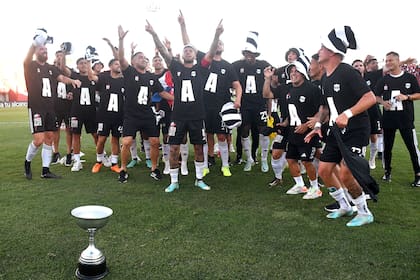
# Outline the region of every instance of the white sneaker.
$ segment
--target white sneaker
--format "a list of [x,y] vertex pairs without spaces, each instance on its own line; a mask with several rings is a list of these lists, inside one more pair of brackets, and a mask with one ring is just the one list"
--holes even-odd
[[265,173],[269,171],[269,168],[267,160],[262,160],[261,163],[261,171]]
[[82,163],[80,162],[74,162],[72,167],[71,170],[73,172],[77,172],[81,170],[82,169],[83,169]]
[[218,143],[215,143],[214,146],[214,155],[217,155],[219,152],[219,148]]
[[372,170],[376,168],[376,161],[374,157],[373,159],[369,159],[369,166],[371,170],[372,168]]
[[286,194],[297,194],[306,193],[308,190],[306,186],[301,186],[295,185],[287,191]]
[[104,158],[102,162],[105,167],[111,167],[112,165],[110,158],[108,156],[104,156]]
[[249,158],[246,162],[246,163],[243,170],[246,172],[248,172],[252,170],[252,166],[255,165],[255,161],[251,159],[250,161]]
[[236,152],[234,147],[233,143],[231,143],[229,149],[230,153],[235,153]]
[[165,161],[164,162],[165,166],[164,169],[163,174],[170,174],[170,164],[169,160]]
[[303,199],[314,199],[318,198],[322,196],[322,192],[319,188],[315,187],[310,187],[307,192],[303,197]]
[[186,176],[187,176],[189,172],[188,173],[188,169],[187,162],[181,162],[181,175]]

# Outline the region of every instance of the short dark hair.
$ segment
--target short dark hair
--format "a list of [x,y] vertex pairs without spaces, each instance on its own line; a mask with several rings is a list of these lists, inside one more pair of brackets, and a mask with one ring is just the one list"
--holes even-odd
[[79,64],[80,61],[85,60],[87,60],[83,57],[81,57],[77,59],[76,64]]
[[109,67],[116,61],[118,61],[118,59],[116,58],[114,58],[110,60],[108,64],[108,68]]
[[355,59],[352,63],[351,65],[354,66],[355,63],[358,62],[362,63],[364,65],[362,60],[358,59]]
[[392,55],[395,56],[399,57],[399,54],[398,53],[394,51],[391,51],[387,53],[386,56]]
[[320,54],[316,53],[314,54],[313,54],[311,58],[317,61],[319,60],[319,55]]

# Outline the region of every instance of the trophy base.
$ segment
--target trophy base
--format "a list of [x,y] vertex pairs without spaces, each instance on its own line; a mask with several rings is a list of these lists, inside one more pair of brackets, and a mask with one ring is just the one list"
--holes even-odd
[[75,274],[78,279],[85,280],[96,280],[103,279],[109,272],[108,268],[106,266],[106,260],[102,263],[97,265],[89,265],[81,263],[78,264],[78,268],[76,270]]

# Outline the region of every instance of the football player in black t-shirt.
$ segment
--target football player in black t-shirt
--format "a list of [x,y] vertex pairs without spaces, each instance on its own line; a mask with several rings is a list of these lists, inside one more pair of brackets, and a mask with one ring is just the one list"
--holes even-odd
[[189,133],[190,142],[194,145],[196,175],[195,186],[205,190],[210,190],[210,188],[203,180],[204,157],[203,152],[203,145],[205,142],[205,130],[204,123],[205,113],[203,99],[203,92],[205,79],[208,75],[208,68],[215,54],[220,35],[223,31],[222,21],[218,26],[209,52],[197,64],[193,63],[196,58],[196,49],[191,45],[185,45],[183,51],[183,64],[176,60],[170,55],[149,23],[147,23],[146,29],[152,36],[156,46],[171,71],[174,84],[174,105],[172,113],[172,121],[169,130],[169,143],[171,147],[170,168],[171,183],[165,190],[165,192],[172,192],[179,188],[178,178],[180,145],[184,140],[186,133]]
[[96,90],[100,96],[98,108],[96,116],[98,140],[96,146],[96,151],[97,161],[92,168],[92,173],[98,173],[102,167],[105,158],[104,147],[106,140],[111,132],[111,170],[119,174],[120,170],[118,165],[119,145],[119,138],[121,137],[123,125],[123,112],[125,88],[123,76],[122,76],[120,64],[118,59],[112,58],[108,65],[110,70],[103,72],[96,76]]
[[132,65],[130,65],[124,55],[124,39],[127,33],[120,25],[118,28],[119,40],[119,59],[125,83],[125,96],[122,149],[121,154],[121,169],[119,178],[119,182],[123,183],[127,182],[128,175],[127,172],[127,164],[130,157],[130,148],[135,136],[138,131],[150,142],[150,158],[152,163],[150,176],[156,180],[160,180],[162,177],[158,168],[159,146],[159,128],[156,122],[156,117],[152,109],[152,97],[153,93],[157,92],[164,98],[173,99],[169,93],[165,92],[161,84],[157,79],[155,75],[147,71],[148,67],[148,62],[143,52],[137,52],[132,55],[131,60]]
[[416,187],[420,187],[420,169],[418,144],[414,122],[414,106],[411,95],[415,98],[420,91],[419,85],[414,75],[401,71],[399,64],[399,55],[394,52],[389,52],[386,56],[386,67],[390,70],[388,74],[378,81],[375,92],[378,102],[383,105],[383,117],[384,155],[383,154],[385,173],[382,180],[391,181],[391,168],[392,151],[395,138],[395,132],[398,129],[408,150],[414,171],[415,179],[411,186]]
[[[321,48],[319,52],[319,61],[324,67],[326,71],[321,83],[323,97],[318,115],[318,121],[313,129],[305,138],[307,142],[316,134],[322,137],[320,130],[321,124],[328,119],[330,127],[335,123],[340,130],[343,141],[352,153],[362,156],[365,148],[369,140],[370,128],[367,110],[376,103],[376,98],[359,73],[349,65],[341,63],[348,48],[355,49],[357,46],[353,31],[347,25],[339,29],[334,29],[323,39]],[[343,186],[347,188],[357,209],[357,215],[345,225],[352,227],[365,225],[373,222],[374,218],[367,206],[366,200],[363,190],[354,177],[348,166],[344,163],[343,158],[334,136],[331,132],[324,137],[326,144],[322,154],[319,169],[319,174],[331,195],[340,205],[340,209],[327,215],[327,218],[334,219],[354,214],[352,208],[344,193]],[[340,164],[339,178],[333,174],[337,164]],[[361,170],[368,175],[369,170]]]
[[[49,168],[52,158],[52,147],[54,132],[58,129],[54,105],[54,95],[57,93],[53,91],[57,82],[62,82],[67,84],[71,84],[75,87],[80,86],[80,81],[76,81],[61,74],[56,67],[47,63],[48,58],[48,54],[46,46],[38,43],[34,40],[24,60],[24,73],[26,85],[28,93],[28,105],[30,125],[31,126],[32,140],[28,147],[24,163],[25,175],[28,180],[32,179],[31,162],[42,144],[42,171],[41,178],[58,178],[60,177],[50,172]],[[35,54],[35,60],[32,59]]]

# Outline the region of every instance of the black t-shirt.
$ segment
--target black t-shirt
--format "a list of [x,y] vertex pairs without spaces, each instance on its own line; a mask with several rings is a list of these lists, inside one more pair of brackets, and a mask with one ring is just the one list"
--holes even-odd
[[[329,77],[324,74],[321,81],[323,98],[321,100],[321,104],[328,105],[330,113],[329,120],[329,125],[331,127],[337,116],[353,106],[359,101],[362,96],[370,91],[370,89],[358,71],[348,64],[342,63],[339,65]],[[370,124],[367,110],[349,119],[347,129],[345,130],[350,131],[354,129],[370,129]]]
[[378,81],[382,78],[383,74],[383,70],[381,69],[373,71],[367,72],[366,72],[363,77],[366,82],[366,84],[370,87],[372,91],[375,91],[376,85]]
[[290,87],[286,95],[287,112],[287,116],[289,120],[289,134],[288,140],[293,144],[297,145],[304,144],[304,137],[310,132],[309,128],[304,134],[298,134],[294,132],[296,127],[307,122],[309,117],[313,117],[317,113],[319,109],[321,94],[320,90],[314,85],[308,81],[305,81],[301,86],[297,87]]
[[251,64],[244,60],[240,60],[233,63],[232,65],[238,75],[239,81],[242,87],[242,102],[241,106],[242,110],[259,108],[266,107],[266,100],[264,99],[262,94],[264,82],[264,69],[270,65],[269,63],[263,60],[256,60],[256,64]]
[[95,113],[96,110],[95,105],[95,94],[96,82],[89,80],[88,75],[82,75],[79,73],[72,71],[71,76],[72,79],[76,79],[81,81],[81,85],[80,88],[72,88],[73,98],[71,112],[72,115],[77,114],[88,114]]
[[160,92],[164,91],[163,87],[154,74],[148,72],[144,73],[139,73],[135,68],[130,65],[128,68],[123,71],[125,86],[126,97],[125,101],[124,114],[124,118],[134,119],[149,120],[155,120],[155,117],[151,108],[152,101],[151,100],[154,92]]
[[[220,110],[223,105],[231,100],[231,94],[230,90],[234,81],[238,81],[238,77],[231,64],[226,61],[222,59],[221,61],[213,60],[210,65],[208,77],[206,79],[204,86],[204,101],[206,109],[215,109]],[[204,53],[199,52],[200,56],[197,57],[204,56]]]
[[176,60],[172,60],[171,64],[169,68],[171,72],[174,85],[174,103],[172,115],[172,120],[203,120],[205,116],[203,97],[204,84],[207,76],[208,76],[208,68],[202,66],[201,60],[191,68],[188,68]]
[[288,108],[286,100],[286,95],[288,94],[290,87],[291,89],[291,84],[280,84],[278,87],[274,88],[270,87],[275,99],[276,98],[277,99],[279,108],[280,108],[281,117],[283,120],[287,117],[288,113]]
[[99,74],[96,89],[99,92],[100,98],[99,108],[97,114],[97,121],[105,122],[109,122],[115,120],[122,120],[123,116],[124,96],[125,92],[124,83],[124,77],[112,78],[110,71],[106,71]]
[[384,101],[388,101],[392,104],[391,111],[383,110],[382,126],[385,128],[414,128],[414,105],[412,101],[404,100],[406,101],[396,101],[394,97],[400,94],[408,95],[420,92],[419,85],[417,80],[414,75],[402,71],[400,76],[392,76],[388,74],[378,81],[375,92],[376,95],[382,97]]
[[54,100],[56,114],[69,113],[71,109],[72,104],[72,100],[69,100],[68,97],[69,97],[68,92],[71,92],[73,87],[72,85],[67,85],[61,82],[56,83],[56,88],[55,92],[56,92]]
[[47,63],[41,65],[35,61],[31,61],[28,65],[24,65],[24,73],[27,91],[28,91],[28,107],[37,112],[55,112],[54,99],[57,80],[56,80],[60,73],[56,67]]

